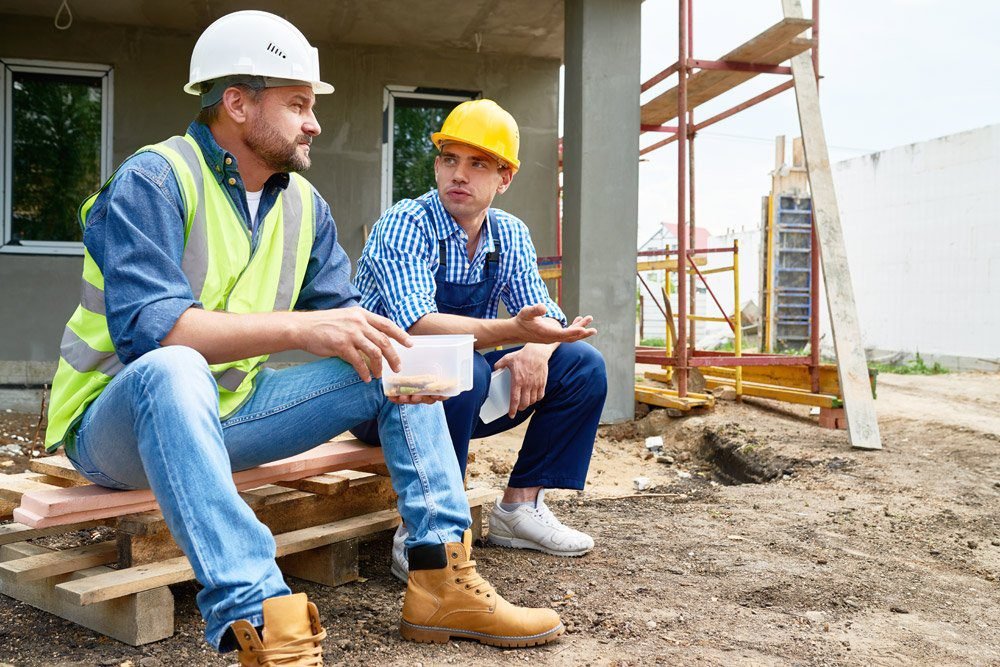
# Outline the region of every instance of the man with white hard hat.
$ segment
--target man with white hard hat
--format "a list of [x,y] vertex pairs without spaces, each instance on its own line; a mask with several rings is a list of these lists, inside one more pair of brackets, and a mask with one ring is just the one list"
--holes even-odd
[[[334,91],[319,78],[318,53],[292,24],[267,12],[241,11],[222,17],[206,29],[194,48],[187,92],[201,96],[202,110],[185,134],[138,150],[80,210],[85,249],[81,302],[66,326],[50,403],[47,450],[63,447],[76,468],[93,483],[119,489],[152,488],[171,533],[187,556],[202,587],[197,597],[208,642],[223,651],[238,649],[241,665],[322,665],[323,630],[316,607],[302,594],[292,595],[275,563],[276,541],[237,493],[231,473],[304,452],[365,420],[376,419],[400,512],[409,527],[411,582],[405,601],[401,631],[407,639],[439,642],[462,636],[499,646],[540,645],[564,632],[557,614],[550,609],[528,609],[507,604],[477,572],[469,553],[470,513],[441,405],[426,397],[385,397],[379,380],[384,365],[399,369],[390,340],[409,346],[409,336],[390,321],[360,308],[328,204],[299,173],[310,166],[310,145],[321,129],[314,114],[315,95]],[[315,353],[323,360],[279,371],[262,367],[269,354],[293,349]]]
[[[439,152],[433,165],[437,187],[415,199],[402,199],[381,216],[364,247],[355,282],[361,293],[362,306],[389,319],[412,334],[473,334],[484,353],[474,356],[474,388],[444,402],[445,412],[456,455],[464,475],[470,438],[487,438],[531,419],[505,491],[490,514],[489,542],[502,546],[537,550],[556,556],[579,557],[594,547],[591,536],[563,524],[543,501],[546,488],[583,490],[607,388],[605,364],[600,352],[582,340],[596,333],[589,317],[577,317],[571,323],[551,297],[538,271],[536,254],[527,226],[517,217],[492,205],[494,198],[508,190],[519,167],[519,132],[514,117],[492,100],[480,99],[459,104],[430,139]],[[480,416],[497,371],[510,371],[509,408],[507,414],[485,422]],[[392,572],[406,579],[408,524],[399,526],[394,542]],[[353,430],[362,441],[377,441],[381,433],[373,420]],[[501,300],[513,318],[497,319]]]

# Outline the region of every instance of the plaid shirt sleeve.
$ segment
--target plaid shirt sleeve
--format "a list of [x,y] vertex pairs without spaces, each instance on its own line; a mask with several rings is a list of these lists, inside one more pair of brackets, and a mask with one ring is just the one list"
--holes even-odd
[[427,219],[420,205],[410,200],[403,200],[385,212],[375,225],[363,251],[356,280],[357,285],[362,294],[361,306],[387,317],[406,331],[427,313],[437,312],[435,299],[436,285],[432,268],[438,262],[433,222]]
[[537,254],[526,225],[520,220],[512,216],[508,216],[511,233],[510,239],[511,247],[506,251],[512,264],[510,276],[501,293],[501,297],[509,313],[515,316],[524,306],[543,304],[547,307],[546,315],[560,322],[564,326],[568,325],[566,316],[556,302],[550,297],[546,286],[540,275],[537,264]]

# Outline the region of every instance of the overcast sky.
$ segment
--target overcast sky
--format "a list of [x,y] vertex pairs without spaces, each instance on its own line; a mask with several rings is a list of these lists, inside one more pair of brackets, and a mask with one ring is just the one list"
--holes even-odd
[[[1000,122],[1000,1],[990,0],[826,0],[821,3],[821,106],[831,158],[834,162],[869,153]],[[760,198],[770,189],[768,173],[774,165],[774,136],[785,133],[790,138],[799,134],[793,91],[789,91],[702,131],[696,142],[697,223],[715,233],[759,225]],[[694,0],[694,57],[714,60],[781,19],[781,0]],[[640,165],[639,242],[653,233],[659,221],[676,219],[676,143],[649,154]],[[642,11],[642,81],[647,79],[677,60],[677,0],[645,0]],[[780,75],[762,75],[695,110],[697,123],[785,80]],[[652,143],[651,135],[644,135],[640,145]],[[811,0],[803,0],[805,12],[810,12]]]

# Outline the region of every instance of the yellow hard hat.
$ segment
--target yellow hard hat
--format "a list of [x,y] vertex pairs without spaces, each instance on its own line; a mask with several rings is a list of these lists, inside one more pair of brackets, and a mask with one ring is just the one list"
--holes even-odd
[[519,131],[514,118],[494,101],[486,99],[465,101],[453,109],[444,122],[440,131],[432,134],[431,139],[435,146],[440,150],[443,144],[453,141],[470,145],[483,150],[511,167],[515,173],[519,168],[518,152],[519,148]]

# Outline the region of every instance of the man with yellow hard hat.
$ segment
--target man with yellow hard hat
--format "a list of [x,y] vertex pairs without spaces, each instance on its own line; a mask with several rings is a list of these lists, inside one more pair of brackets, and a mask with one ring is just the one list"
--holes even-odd
[[[564,631],[554,610],[516,607],[504,601],[478,573],[470,554],[470,514],[459,468],[450,451],[439,446],[449,438],[443,408],[431,398],[386,397],[378,380],[384,363],[398,370],[399,359],[389,340],[409,345],[408,335],[390,321],[360,308],[328,204],[299,173],[310,167],[310,145],[321,129],[314,112],[316,95],[334,91],[320,79],[318,53],[292,23],[267,12],[241,11],[222,17],[207,28],[194,47],[187,92],[201,97],[201,112],[184,134],[138,150],[80,210],[85,249],[81,301],[66,327],[51,397],[46,443],[50,452],[62,445],[76,468],[92,483],[118,489],[152,488],[169,528],[203,587],[197,596],[208,642],[223,651],[237,649],[241,665],[322,665],[323,630],[317,608],[302,593],[292,595],[275,560],[275,539],[239,495],[231,473],[307,451],[364,420],[376,419],[400,512],[410,529],[411,574],[399,631],[409,640],[442,642],[460,636],[499,646],[543,645]],[[270,352],[303,349],[324,358],[281,371],[263,367]]]
[[[582,340],[594,334],[591,317],[576,317],[571,324],[550,296],[538,271],[536,253],[526,225],[515,216],[491,206],[495,196],[508,190],[518,169],[519,132],[514,118],[492,100],[481,99],[458,104],[431,139],[439,152],[434,164],[437,188],[415,199],[404,199],[382,214],[364,248],[355,280],[364,308],[388,318],[412,334],[474,334],[478,348],[492,350],[475,356],[473,389],[445,401],[445,411],[456,454],[464,476],[470,438],[485,438],[531,420],[506,490],[491,512],[489,542],[502,546],[532,549],[558,556],[580,556],[594,547],[590,536],[561,524],[544,502],[545,488],[583,489],[607,388],[604,360],[597,350]],[[490,391],[491,381],[503,370],[509,371],[509,413],[487,423],[478,415]],[[408,526],[402,525],[394,542],[392,572],[404,580],[408,566],[405,545]],[[378,441],[377,426],[370,422],[352,430],[362,440]],[[500,300],[514,317],[497,319]],[[515,348],[495,350],[498,345],[518,344]]]

